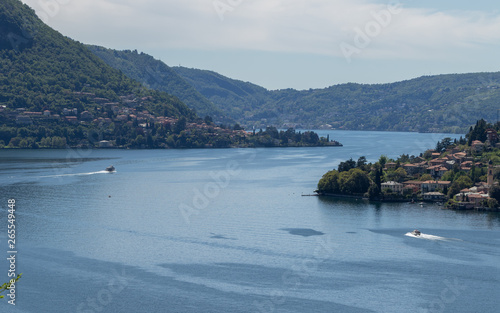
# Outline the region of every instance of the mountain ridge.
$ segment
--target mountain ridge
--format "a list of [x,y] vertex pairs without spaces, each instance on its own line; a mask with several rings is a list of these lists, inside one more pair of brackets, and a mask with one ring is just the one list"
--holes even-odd
[[86,45],[90,50],[107,64],[112,67],[119,70],[129,77],[141,83],[148,88],[166,92],[178,98],[202,117],[209,115],[217,122],[234,123],[234,121],[226,118],[221,110],[220,110],[211,102],[197,91],[166,64],[145,53],[129,50],[119,51],[98,46],[92,45]]
[[[421,77],[393,83],[379,84],[346,83],[319,89],[300,90],[290,89],[270,90],[252,83],[229,78],[212,71],[170,66],[143,53],[85,46],[62,35],[41,22],[32,9],[17,0],[5,0],[0,3],[0,103],[13,109],[24,108],[31,111],[61,111],[66,105],[97,113],[102,104],[82,96],[75,100],[75,93],[92,93],[97,98],[120,103],[120,97],[135,94],[137,98],[156,99],[145,104],[145,108],[158,115],[195,118],[194,109],[201,115],[212,115],[217,122],[231,123],[235,121],[247,128],[264,128],[271,125],[280,128],[402,131],[463,133],[478,120],[495,121],[500,101],[500,72],[457,74],[446,74]],[[189,109],[183,102],[189,103]]]
[[[251,99],[244,97],[230,99],[231,103],[216,95],[227,91],[226,85],[234,83],[243,84],[244,82],[227,78],[223,85],[217,82],[222,78],[210,81],[209,77],[214,75],[213,72],[179,67],[172,68],[189,82],[201,93],[228,113],[244,107],[244,120],[237,120],[244,125],[255,125],[259,127],[266,124],[273,124],[279,127],[320,128],[359,130],[408,131],[431,132],[464,132],[478,120],[483,118],[492,121],[496,119],[497,105],[500,101],[500,72],[456,74],[445,74],[420,77],[393,83],[373,84],[345,83],[319,89],[299,90],[292,89],[268,90],[257,85],[257,94],[253,94]],[[251,105],[256,97],[261,101],[259,108],[252,111]]]

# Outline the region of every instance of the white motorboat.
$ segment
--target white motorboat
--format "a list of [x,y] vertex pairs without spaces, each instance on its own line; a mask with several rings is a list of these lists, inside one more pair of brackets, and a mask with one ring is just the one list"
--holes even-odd
[[420,236],[421,234],[422,233],[418,230],[416,229],[410,233],[415,236]]

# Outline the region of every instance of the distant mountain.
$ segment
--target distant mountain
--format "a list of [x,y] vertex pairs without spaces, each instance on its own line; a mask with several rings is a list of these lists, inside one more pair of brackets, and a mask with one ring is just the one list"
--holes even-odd
[[[230,117],[241,123],[251,126],[253,121],[261,118],[253,116],[257,114],[263,118],[267,117],[265,110],[266,105],[272,102],[273,98],[271,92],[264,88],[251,83],[232,79],[211,71],[181,67],[172,67],[172,69],[182,77],[203,95],[215,104]],[[275,117],[275,113],[271,112],[269,117]]]
[[249,129],[254,127],[261,128],[271,125],[281,128],[366,130],[396,131],[443,132],[465,133],[477,120],[484,119],[491,122],[496,121],[500,100],[500,73],[480,73],[427,76],[405,81],[387,84],[358,84],[352,83],[337,85],[322,89],[312,89],[300,91],[292,89],[270,91],[258,85],[229,78],[212,71],[180,67],[170,67],[146,54],[133,51],[118,51],[97,47],[89,47],[92,51],[110,65],[146,86],[173,94],[190,106],[201,116],[209,115],[219,122],[237,122]]
[[119,51],[97,46],[87,46],[92,52],[110,66],[121,71],[130,78],[142,83],[146,87],[166,92],[177,97],[201,117],[211,116],[216,122],[235,122],[226,118],[221,110],[189,84],[167,65],[163,62],[155,59],[151,56],[144,53],[138,53],[137,50],[133,51],[128,50],[124,51]]
[[430,76],[389,84],[342,84],[323,89],[312,89],[301,91],[290,89],[270,91],[250,83],[234,80],[213,72],[181,67],[172,67],[176,72],[228,115],[247,127],[251,126],[262,127],[273,125],[280,127],[348,129],[353,130],[410,131],[431,132],[464,132],[480,118],[495,122],[500,102],[500,73],[483,73]]

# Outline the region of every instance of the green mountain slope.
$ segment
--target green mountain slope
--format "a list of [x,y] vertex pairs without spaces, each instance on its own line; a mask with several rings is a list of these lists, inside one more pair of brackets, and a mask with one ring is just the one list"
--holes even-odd
[[[266,104],[272,101],[271,92],[264,88],[248,82],[231,79],[212,71],[179,67],[172,67],[172,69],[182,77],[203,95],[216,105],[226,114],[235,120],[248,126],[253,126],[252,122],[256,120],[255,114],[265,117],[267,113],[262,111]],[[275,115],[274,111],[271,115]]]
[[175,71],[198,90],[202,94],[243,125],[260,127],[271,124],[281,127],[349,129],[354,130],[410,131],[431,132],[464,132],[479,119],[496,120],[500,102],[500,73],[481,73],[429,76],[396,83],[370,85],[353,83],[338,85],[323,89],[313,89],[301,91],[290,89],[270,91],[250,83],[233,80],[213,72],[179,67],[173,67]]
[[197,91],[167,65],[161,61],[155,59],[149,55],[135,51],[119,51],[97,46],[87,46],[91,51],[109,65],[121,71],[130,78],[142,83],[146,87],[166,92],[177,97],[189,107],[195,110],[198,115],[202,117],[209,115],[217,122],[233,122],[224,117],[223,112]]
[[185,116],[190,119],[195,117],[194,113],[184,104],[176,98],[160,92],[149,90],[108,65],[89,51],[87,47],[64,36],[47,26],[37,17],[32,9],[17,0],[1,0],[0,5],[0,104],[10,109],[23,109],[36,112],[47,110],[59,113],[64,107],[77,108],[79,112],[87,110],[94,114],[103,109],[102,102],[122,104],[122,97],[144,99],[141,104],[152,113],[174,117]]

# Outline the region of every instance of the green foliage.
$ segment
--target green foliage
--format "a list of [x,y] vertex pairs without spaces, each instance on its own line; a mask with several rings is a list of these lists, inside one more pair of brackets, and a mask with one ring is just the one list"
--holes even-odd
[[335,170],[331,171],[330,171],[323,175],[318,184],[318,190],[322,193],[326,193],[337,194],[341,192],[341,189],[339,183],[339,172]]
[[473,184],[472,180],[467,176],[461,176],[455,180],[451,185],[448,191],[448,198],[452,198],[457,194],[463,189],[471,187]]
[[499,201],[495,199],[488,199],[487,204],[488,208],[494,209],[499,207]]
[[367,160],[365,156],[361,156],[358,160],[356,164],[356,167],[364,170],[366,165],[367,165]]
[[425,181],[434,180],[434,178],[429,174],[425,174],[421,176],[419,180],[421,181]]
[[486,129],[491,127],[493,125],[488,125],[488,123],[483,119],[477,121],[475,127],[471,127],[468,134],[466,135],[467,143],[470,146],[473,141],[478,140],[484,142],[486,139]]
[[389,161],[387,156],[383,155],[382,154],[379,158],[379,159],[378,163],[380,164],[382,168],[384,168],[386,163]]
[[357,195],[366,193],[370,187],[371,183],[367,173],[358,168],[354,168],[348,171],[340,173],[338,171],[334,170],[327,173],[321,178],[318,184],[318,191],[321,193],[342,194],[351,195]]
[[499,204],[500,202],[500,186],[496,185],[495,185],[491,187],[490,186],[489,194],[490,198],[495,199]]
[[286,131],[279,131],[274,127],[271,126],[266,128],[266,130],[253,134],[246,135],[247,147],[296,147],[319,146],[337,146],[341,144],[334,141],[329,141],[323,137],[320,138],[317,133],[312,131],[298,132],[292,128],[290,128]]
[[376,184],[374,184],[370,186],[368,190],[368,196],[370,200],[375,200],[379,198],[381,193],[380,187]]
[[387,172],[386,177],[388,178],[385,180],[389,181],[393,181],[400,182],[404,181],[407,176],[407,174],[404,168],[400,167],[395,170],[391,170]]
[[342,193],[347,194],[363,194],[367,192],[370,186],[370,180],[367,174],[360,169],[356,168],[350,170],[346,172],[341,173],[339,180],[340,186],[341,184],[341,189]]
[[[200,93],[213,103],[227,116],[237,121],[243,125],[260,127],[274,124],[277,114],[274,108],[267,108],[266,105],[273,101],[271,92],[259,86],[246,82],[230,79],[214,72],[195,69],[190,69],[182,67],[172,67],[173,70]],[[258,121],[259,123],[249,122],[251,121]],[[267,122],[261,121],[268,118]]]
[[[22,274],[21,272],[16,278],[9,281],[10,282],[4,283],[4,284],[0,286],[0,294],[9,290],[11,290],[10,289],[12,285],[17,283],[17,281],[21,278]],[[4,295],[0,295],[0,299],[5,297]]]
[[338,171],[341,172],[345,172],[357,167],[357,163],[351,158],[350,159],[344,162],[340,162],[340,163],[338,167]]
[[435,147],[436,152],[442,153],[448,149],[453,143],[452,139],[449,137],[444,138],[444,139],[437,143],[436,148]]
[[223,112],[197,91],[166,64],[159,60],[154,59],[153,57],[144,53],[138,53],[137,50],[132,51],[128,50],[124,51],[119,51],[97,46],[87,46],[92,52],[110,66],[121,71],[130,78],[142,83],[146,87],[168,93],[177,97],[189,107],[196,111],[199,116],[204,116],[208,115],[220,122],[233,122],[232,120],[225,118]]
[[186,129],[186,126],[187,122],[186,118],[182,117],[177,121],[176,125],[175,123],[174,132],[177,134],[179,134]]

